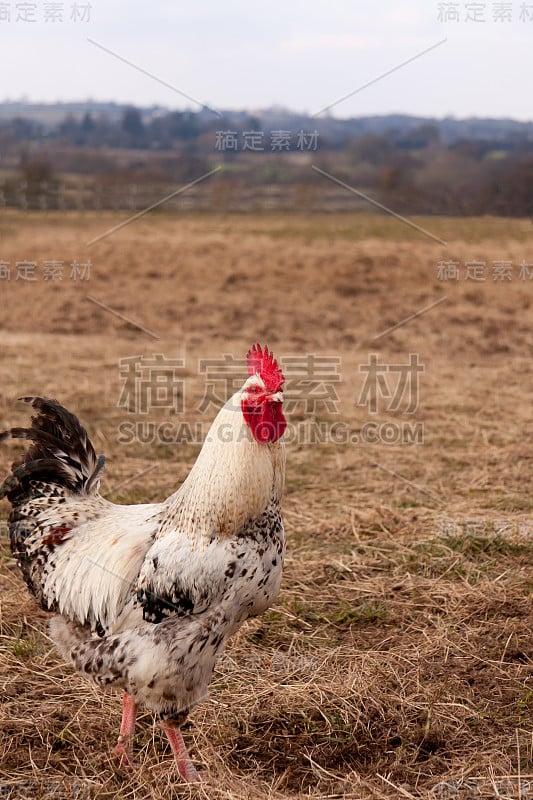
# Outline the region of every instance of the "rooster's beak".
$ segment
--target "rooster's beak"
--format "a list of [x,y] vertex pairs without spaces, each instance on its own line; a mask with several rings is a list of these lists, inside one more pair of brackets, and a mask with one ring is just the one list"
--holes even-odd
[[283,397],[283,393],[284,392],[281,391],[268,395],[266,399],[268,403],[283,403],[284,398]]

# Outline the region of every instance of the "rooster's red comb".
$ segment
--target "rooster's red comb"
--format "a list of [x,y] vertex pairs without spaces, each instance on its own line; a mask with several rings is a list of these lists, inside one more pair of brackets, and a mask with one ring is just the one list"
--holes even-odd
[[268,391],[273,392],[280,391],[285,379],[272,352],[269,352],[268,347],[262,348],[260,344],[256,343],[249,350],[247,356],[248,373],[251,375],[258,374],[265,384]]

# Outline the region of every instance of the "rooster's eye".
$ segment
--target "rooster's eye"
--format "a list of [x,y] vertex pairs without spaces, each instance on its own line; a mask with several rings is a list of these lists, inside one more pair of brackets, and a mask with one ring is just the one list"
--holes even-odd
[[257,394],[259,391],[259,387],[255,385],[249,387],[249,392],[255,394]]

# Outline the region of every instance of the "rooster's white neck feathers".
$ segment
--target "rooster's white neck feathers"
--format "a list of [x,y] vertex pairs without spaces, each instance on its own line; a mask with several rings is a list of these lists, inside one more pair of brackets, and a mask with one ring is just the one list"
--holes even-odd
[[282,442],[268,443],[257,443],[242,415],[241,406],[242,390],[231,397],[220,411],[211,426],[199,455],[187,478],[177,492],[169,498],[169,510],[156,538],[160,537],[173,528],[181,531],[195,541],[208,540],[214,535],[225,537],[233,536],[250,520],[260,515],[271,501],[280,502],[284,480],[285,462],[285,447]]

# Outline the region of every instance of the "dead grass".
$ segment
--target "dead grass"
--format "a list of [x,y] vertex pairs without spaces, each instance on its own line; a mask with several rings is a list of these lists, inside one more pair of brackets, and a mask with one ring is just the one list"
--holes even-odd
[[[274,609],[247,625],[232,641],[217,671],[209,700],[195,711],[185,733],[196,759],[208,771],[209,783],[193,791],[176,781],[167,747],[148,714],[142,717],[136,744],[138,765],[130,775],[118,769],[107,756],[119,726],[120,704],[115,696],[102,694],[61,664],[47,638],[45,615],[34,610],[2,539],[0,646],[2,693],[0,786],[11,785],[11,797],[204,798],[458,798],[533,797],[532,517],[528,481],[531,471],[531,282],[441,283],[435,278],[438,260],[531,261],[531,223],[505,220],[418,220],[448,242],[447,250],[391,220],[368,216],[148,216],[86,250],[85,242],[120,221],[113,214],[6,215],[0,224],[1,260],[93,260],[91,282],[34,283],[2,282],[0,385],[1,428],[26,418],[15,397],[34,392],[58,397],[85,421],[98,448],[109,456],[105,491],[157,463],[157,468],[117,490],[112,498],[124,502],[152,501],[172,491],[193,463],[198,447],[117,442],[117,427],[127,414],[117,406],[121,385],[117,361],[126,355],[187,354],[186,415],[191,422],[202,420],[196,409],[204,387],[196,359],[231,352],[241,354],[257,337],[274,346],[278,355],[313,353],[342,356],[341,417],[357,432],[368,418],[357,404],[363,377],[356,368],[373,352],[392,364],[417,351],[426,367],[415,419],[424,422],[423,446],[296,444],[289,448],[285,514],[289,548],[282,593]],[[87,292],[160,335],[158,342],[84,299]],[[375,342],[371,338],[445,294],[447,301]],[[7,470],[13,451],[0,451],[0,474]]]

